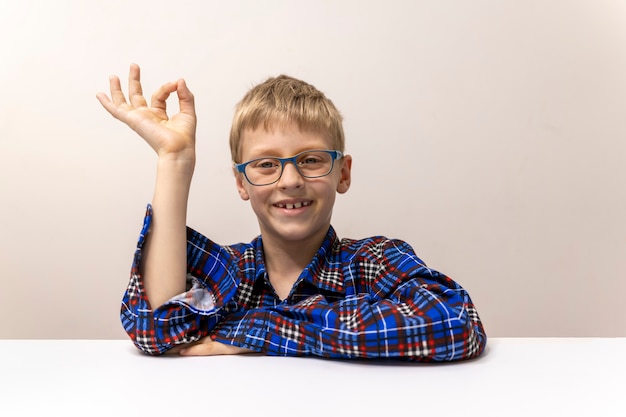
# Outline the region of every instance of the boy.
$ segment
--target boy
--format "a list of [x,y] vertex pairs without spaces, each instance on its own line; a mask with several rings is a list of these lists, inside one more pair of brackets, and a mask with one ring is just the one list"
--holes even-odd
[[[138,65],[130,65],[128,103],[115,76],[110,77],[110,99],[102,92],[96,96],[109,113],[136,131],[158,153],[157,176],[153,200],[147,211],[132,268],[130,282],[123,299],[121,314],[122,325],[138,348],[149,354],[213,355],[258,352],[269,355],[301,356],[310,355],[332,358],[393,358],[420,361],[449,361],[473,358],[483,353],[487,338],[476,310],[467,292],[448,277],[425,266],[406,242],[379,237],[359,240],[339,239],[331,225],[331,215],[336,193],[347,193],[351,182],[351,156],[345,154],[342,117],[331,101],[310,84],[285,76],[271,78],[250,90],[236,108],[230,138],[236,187],[242,199],[249,201],[257,217],[261,234],[250,243],[221,246],[186,226],[187,201],[195,162],[195,138],[196,120],[193,96],[183,79],[162,85],[152,97],[149,108],[143,96]],[[165,101],[173,91],[178,95],[180,112],[168,119]]]

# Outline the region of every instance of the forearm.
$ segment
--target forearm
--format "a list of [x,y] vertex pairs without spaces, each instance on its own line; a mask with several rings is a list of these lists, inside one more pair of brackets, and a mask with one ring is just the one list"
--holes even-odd
[[486,341],[482,325],[472,320],[473,307],[459,308],[442,304],[435,310],[420,313],[420,309],[407,303],[397,304],[387,300],[375,303],[365,295],[358,299],[346,300],[330,305],[320,298],[317,303],[311,300],[306,306],[281,306],[274,308],[248,311],[226,317],[212,332],[214,339],[220,342],[257,350],[269,355],[311,355],[332,358],[392,358],[419,361],[449,361],[467,359],[480,355]]
[[170,298],[185,291],[186,281],[186,217],[189,191],[195,163],[195,156],[191,155],[185,159],[160,158],[157,165],[157,175],[155,189],[152,204],[153,216],[151,228],[147,236],[140,267],[142,272],[145,290],[152,309],[159,307]]

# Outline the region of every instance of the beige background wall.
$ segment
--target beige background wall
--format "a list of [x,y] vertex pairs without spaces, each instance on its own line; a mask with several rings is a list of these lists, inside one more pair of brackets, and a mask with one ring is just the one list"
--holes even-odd
[[146,202],[151,200],[156,158],[144,142],[100,108],[94,93],[106,90],[111,72],[126,77],[129,62],[141,64],[147,93],[165,81],[184,77],[197,97],[199,158],[190,203],[189,224],[224,244],[253,238],[258,231],[252,210],[238,198],[230,172],[227,137],[233,106],[252,84],[282,72],[308,80],[330,96],[345,115],[348,150],[354,157],[354,182],[349,194],[339,197],[333,223],[341,236],[357,238],[377,234],[406,239],[429,265],[453,277],[471,292],[490,336],[626,336],[626,2],[605,0],[433,1],[266,1],[264,7],[253,1],[33,1],[3,0],[0,5],[0,338],[123,338],[118,312]]

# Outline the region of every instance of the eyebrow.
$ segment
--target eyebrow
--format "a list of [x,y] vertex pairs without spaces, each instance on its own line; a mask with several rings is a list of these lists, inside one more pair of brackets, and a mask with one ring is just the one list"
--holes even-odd
[[266,157],[277,157],[275,158],[291,157],[300,153],[312,150],[334,150],[334,147],[327,147],[327,145],[320,147],[313,147],[299,148],[295,153],[287,155],[280,156],[281,152],[277,152],[279,149],[273,148],[261,149],[261,152],[257,151],[251,153],[251,157],[249,159],[245,159],[245,161]]

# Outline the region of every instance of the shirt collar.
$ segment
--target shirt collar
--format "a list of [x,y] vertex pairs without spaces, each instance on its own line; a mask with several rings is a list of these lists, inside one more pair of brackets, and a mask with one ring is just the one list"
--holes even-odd
[[[309,263],[304,269],[299,277],[298,281],[303,281],[325,291],[329,291],[343,293],[343,281],[341,278],[341,270],[336,265],[332,265],[333,259],[337,259],[336,253],[340,246],[340,241],[333,227],[329,226],[327,233],[320,247]],[[266,271],[262,240],[262,236],[260,235],[252,242],[255,249],[255,282],[266,277]]]

